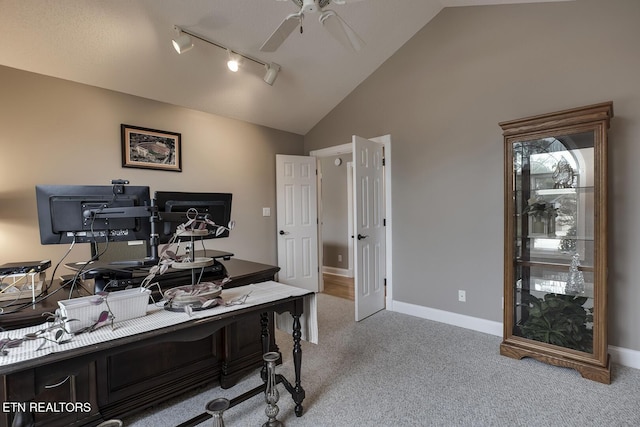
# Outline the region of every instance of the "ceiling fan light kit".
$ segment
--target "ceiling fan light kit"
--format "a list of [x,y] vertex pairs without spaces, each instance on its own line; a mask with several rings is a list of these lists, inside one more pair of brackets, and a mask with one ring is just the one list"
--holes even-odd
[[191,49],[194,45],[191,38],[194,38],[224,50],[228,53],[227,67],[235,73],[240,69],[240,63],[244,60],[248,60],[263,66],[265,70],[263,81],[269,85],[273,85],[281,68],[278,64],[265,62],[250,56],[233,51],[229,48],[195,33],[184,29],[176,25],[174,29],[177,35],[172,41],[174,49],[180,54],[186,52]]
[[300,8],[297,13],[293,13],[287,16],[270,36],[261,46],[260,51],[267,52],[275,52],[293,31],[295,28],[300,27],[300,32],[303,33],[303,25],[304,14],[316,13],[320,13],[319,21],[329,34],[333,37],[346,48],[355,51],[360,51],[365,43],[350,26],[333,10],[324,8],[333,3],[341,5],[346,4],[346,0],[291,0],[294,4]]

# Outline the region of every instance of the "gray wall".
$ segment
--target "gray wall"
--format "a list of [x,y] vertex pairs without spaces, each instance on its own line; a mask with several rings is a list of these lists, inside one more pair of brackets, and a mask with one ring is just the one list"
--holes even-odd
[[[615,114],[610,134],[610,257],[609,272],[610,344],[640,351],[640,337],[635,326],[640,324],[640,262],[640,191],[640,170],[637,166],[640,152],[640,0],[581,0],[570,2],[455,8],[446,8],[305,136],[305,151],[344,143],[353,134],[369,137],[392,134],[393,249],[393,296],[395,300],[496,321],[502,321],[503,249],[503,140],[498,122],[612,100]],[[467,303],[457,302],[457,289],[466,289]]]
[[[275,153],[302,155],[303,141],[302,136],[178,107],[137,97],[0,66],[0,154],[3,160],[0,175],[0,263],[38,259],[51,259],[54,264],[60,260],[67,245],[41,246],[39,238],[34,186],[38,184],[109,184],[113,178],[126,178],[134,185],[149,185],[152,191],[161,190],[234,193],[232,215],[238,225],[229,238],[207,241],[207,247],[234,252],[240,258],[273,264],[277,263],[275,211]],[[120,123],[182,133],[183,173],[121,168]],[[86,260],[89,256],[89,244],[76,246],[65,262]],[[271,207],[272,217],[262,217],[262,207]]]
[[[342,269],[348,269],[350,256],[348,248],[349,241],[348,230],[348,207],[347,162],[351,161],[351,155],[328,156],[320,159],[322,175],[322,226],[323,260],[322,265]],[[337,167],[334,162],[339,157],[343,162]],[[337,260],[340,254],[342,261]]]

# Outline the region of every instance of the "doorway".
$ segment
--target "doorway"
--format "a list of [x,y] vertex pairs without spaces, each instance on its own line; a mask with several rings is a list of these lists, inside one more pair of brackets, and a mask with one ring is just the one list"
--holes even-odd
[[[391,140],[390,135],[370,139],[380,144],[384,149],[384,224],[384,232],[386,243],[386,248],[383,261],[385,268],[385,289],[384,304],[386,309],[392,309],[393,294],[392,291],[392,237],[391,198]],[[318,188],[318,195],[321,195],[325,185],[320,178],[325,172],[322,171],[321,160],[330,157],[352,156],[354,149],[354,144],[343,144],[336,146],[330,147],[323,149],[311,151],[310,156],[316,157],[319,171]],[[320,229],[318,246],[321,264],[325,265],[323,252],[324,243],[322,235],[323,235],[324,207],[323,201],[319,196],[318,203],[318,218],[321,229]],[[348,230],[348,240],[350,244],[348,251],[350,262],[354,257],[353,244],[354,229]],[[339,271],[346,271],[348,276],[353,269],[353,264],[349,263],[351,266]],[[353,193],[350,193],[348,199],[351,202],[354,198]],[[322,282],[322,275],[320,275],[321,280],[320,288],[321,292],[324,286]],[[337,258],[336,253],[330,253],[329,255]],[[342,184],[347,185],[346,179]]]
[[323,212],[319,215],[319,242],[321,257],[320,271],[322,276],[324,293],[342,298],[353,300],[355,287],[353,265],[353,213],[353,176],[352,153],[342,154],[317,158],[318,170],[319,202]]
[[352,153],[317,158],[318,170],[318,195],[319,221],[321,225],[319,244],[322,248],[322,259],[321,272],[326,274],[354,278],[353,263],[353,241],[350,237],[353,233],[353,203],[352,184],[353,178]]

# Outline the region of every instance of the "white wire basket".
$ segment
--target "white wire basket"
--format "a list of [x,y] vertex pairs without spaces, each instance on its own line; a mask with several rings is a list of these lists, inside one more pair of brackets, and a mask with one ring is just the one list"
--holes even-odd
[[72,333],[95,324],[103,311],[110,311],[114,318],[114,323],[139,317],[145,316],[149,301],[149,297],[151,290],[143,288],[135,288],[120,291],[108,292],[106,297],[98,295],[94,295],[66,300],[58,301],[61,316],[65,317],[68,331]]

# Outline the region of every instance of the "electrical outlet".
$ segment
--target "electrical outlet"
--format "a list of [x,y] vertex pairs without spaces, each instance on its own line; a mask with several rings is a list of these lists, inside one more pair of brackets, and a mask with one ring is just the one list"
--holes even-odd
[[338,262],[342,262],[342,256],[340,253],[338,256]]
[[466,302],[466,291],[462,290],[458,290],[458,301],[462,302]]

